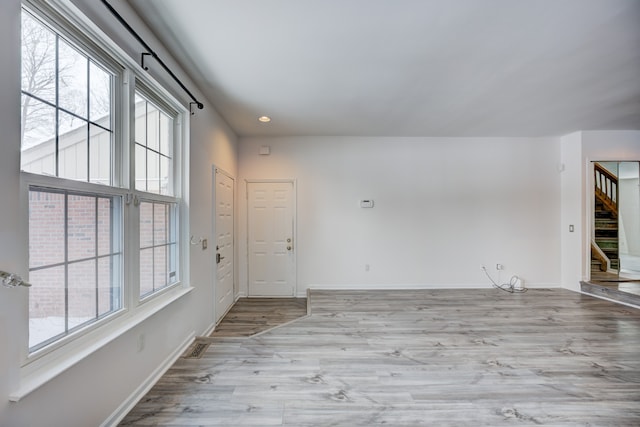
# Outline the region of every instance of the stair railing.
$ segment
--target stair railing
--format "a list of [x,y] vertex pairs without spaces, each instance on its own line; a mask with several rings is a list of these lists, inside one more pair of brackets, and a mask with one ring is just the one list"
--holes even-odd
[[610,210],[616,214],[618,213],[618,178],[598,163],[594,163],[594,172],[595,196]]
[[600,271],[607,272],[611,269],[611,261],[594,240],[592,238],[591,245],[591,251],[592,257],[596,259],[599,263],[599,267]]

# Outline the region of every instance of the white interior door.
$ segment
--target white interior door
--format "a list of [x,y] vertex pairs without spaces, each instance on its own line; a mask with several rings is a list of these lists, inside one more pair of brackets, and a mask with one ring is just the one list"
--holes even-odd
[[234,180],[223,172],[216,168],[214,174],[215,214],[215,281],[214,290],[216,323],[223,317],[234,302]]
[[276,297],[295,297],[295,272],[294,209],[295,203],[293,182],[247,182],[248,200],[248,290],[249,296]]

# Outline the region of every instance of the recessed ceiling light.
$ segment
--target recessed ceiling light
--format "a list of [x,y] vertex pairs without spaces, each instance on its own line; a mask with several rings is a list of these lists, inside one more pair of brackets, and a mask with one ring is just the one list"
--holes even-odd
[[258,118],[259,121],[263,123],[267,123],[271,121],[271,118],[267,116],[262,116]]

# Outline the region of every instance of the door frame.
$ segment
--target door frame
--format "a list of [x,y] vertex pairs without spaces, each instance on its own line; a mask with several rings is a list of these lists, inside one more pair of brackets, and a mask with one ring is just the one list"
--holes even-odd
[[298,280],[297,257],[298,242],[297,227],[297,181],[295,178],[285,179],[245,179],[245,186],[244,190],[245,196],[245,210],[246,208],[245,216],[246,222],[245,226],[246,234],[246,267],[247,289],[246,287],[247,297],[251,298],[249,283],[249,258],[249,206],[248,199],[249,195],[248,186],[252,183],[292,183],[292,197],[293,239],[294,244],[293,257],[293,277],[294,281],[293,288],[293,294],[291,297],[298,297]]
[[[232,241],[233,249],[233,261],[232,265],[233,277],[233,302],[237,301],[238,297],[237,256],[237,223],[236,219],[237,213],[237,204],[236,189],[237,180],[234,176],[213,164],[212,167],[212,211],[211,222],[212,228],[211,256],[209,257],[213,267],[212,274],[212,300],[213,308],[212,312],[215,325],[218,323],[215,319],[218,317],[216,311],[217,281],[217,270],[215,245],[217,244],[217,231],[216,227],[217,209],[216,197],[217,195],[217,185],[216,172],[220,173],[233,180],[234,184],[232,205],[233,209],[232,221],[233,237]],[[222,319],[226,313],[222,313],[219,319]],[[230,309],[233,305],[231,303]]]

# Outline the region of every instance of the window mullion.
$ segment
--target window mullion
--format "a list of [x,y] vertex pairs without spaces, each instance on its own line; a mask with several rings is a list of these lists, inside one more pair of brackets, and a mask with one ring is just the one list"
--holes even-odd
[[65,311],[65,333],[68,333],[69,327],[68,321],[69,317],[69,253],[68,246],[69,248],[68,227],[69,220],[68,203],[69,194],[66,190],[64,193],[64,260],[64,289]]
[[149,153],[149,130],[148,109],[149,103],[145,99],[145,113],[144,117],[145,123],[145,178],[145,191],[149,191],[149,160],[148,151]]
[[98,253],[99,244],[98,240],[99,236],[99,217],[98,219],[99,211],[99,197],[95,197],[95,216],[94,229],[95,241],[94,245],[95,263],[95,293],[96,291],[95,300],[95,317],[98,318],[99,316],[99,251]]
[[87,89],[86,107],[87,131],[86,129],[87,141],[87,162],[86,166],[87,174],[87,181],[91,183],[91,165],[90,167],[91,159],[91,142],[90,138],[91,130],[90,98],[91,98],[90,87],[90,65],[91,61],[87,57],[86,64],[86,72],[87,78],[86,91]]
[[55,150],[54,156],[55,168],[55,176],[60,176],[59,157],[59,122],[60,118],[59,103],[59,42],[60,37],[57,33],[55,36],[55,80],[54,84],[55,100]]
[[152,268],[152,291],[155,292],[156,290],[156,261],[155,256],[156,250],[155,227],[155,215],[156,203],[152,203],[151,218],[152,219],[151,224],[152,224],[151,229],[152,248],[151,251],[152,260],[151,264]]

